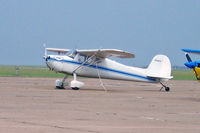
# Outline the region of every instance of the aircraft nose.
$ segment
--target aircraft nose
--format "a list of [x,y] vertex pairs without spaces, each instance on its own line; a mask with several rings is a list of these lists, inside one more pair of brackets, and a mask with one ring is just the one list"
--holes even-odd
[[193,62],[187,62],[183,64],[189,68],[191,68],[191,69],[195,67],[195,63]]
[[49,58],[50,60],[50,56],[43,56],[43,60],[44,58],[47,62]]

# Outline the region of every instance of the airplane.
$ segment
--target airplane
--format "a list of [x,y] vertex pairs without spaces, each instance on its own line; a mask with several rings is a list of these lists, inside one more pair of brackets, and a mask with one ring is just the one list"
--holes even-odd
[[181,50],[185,52],[186,58],[188,62],[184,63],[185,66],[193,70],[195,76],[198,81],[200,81],[200,61],[192,61],[192,60],[189,55],[188,53],[199,54],[200,56],[200,50],[187,49],[183,49]]
[[[162,85],[161,90],[165,87],[165,91],[170,91],[170,88],[163,84],[173,77],[171,74],[171,65],[170,61],[168,57],[164,55],[156,55],[152,60],[150,64],[147,68],[141,68],[129,66],[122,64],[108,58],[114,57],[117,58],[133,58],[136,56],[133,54],[122,50],[114,49],[93,49],[79,50],[77,49],[70,54],[70,50],[68,49],[49,48],[45,48],[45,53],[44,58],[46,62],[47,67],[51,70],[60,73],[64,73],[66,76],[62,80],[56,79],[56,88],[63,89],[68,85],[74,90],[78,90],[85,84],[77,80],[77,76],[94,78],[105,79],[123,80],[132,81],[148,82],[155,83],[159,83]],[[65,81],[69,75],[73,75],[73,80],[69,83]],[[53,52],[58,53],[49,55],[46,53]]]

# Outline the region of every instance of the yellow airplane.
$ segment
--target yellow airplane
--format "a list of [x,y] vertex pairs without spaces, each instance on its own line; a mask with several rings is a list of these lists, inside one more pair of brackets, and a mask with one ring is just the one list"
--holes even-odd
[[200,55],[200,50],[186,49],[182,49],[182,51],[186,52],[186,57],[188,62],[184,63],[184,65],[191,69],[193,69],[194,73],[194,74],[198,81],[199,80],[200,82],[200,61],[192,61],[189,55],[189,53],[198,54]]

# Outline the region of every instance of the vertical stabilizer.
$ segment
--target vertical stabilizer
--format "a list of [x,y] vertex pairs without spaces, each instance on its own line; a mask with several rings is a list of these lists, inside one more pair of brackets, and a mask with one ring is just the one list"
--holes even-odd
[[172,78],[171,73],[171,65],[170,61],[168,57],[164,55],[156,55],[152,60],[150,64],[147,69],[147,76],[156,78],[165,79],[170,79]]

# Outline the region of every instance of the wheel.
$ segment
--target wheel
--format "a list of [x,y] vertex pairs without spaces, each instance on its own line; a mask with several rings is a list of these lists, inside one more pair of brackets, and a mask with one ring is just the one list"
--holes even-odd
[[79,88],[77,87],[72,87],[72,90],[79,90]]
[[56,89],[66,89],[62,86],[56,86]]
[[171,90],[170,89],[169,87],[165,87],[165,91],[167,92]]
[[55,82],[56,89],[66,89],[64,87],[64,83],[61,82],[63,81],[59,79],[58,78]]

